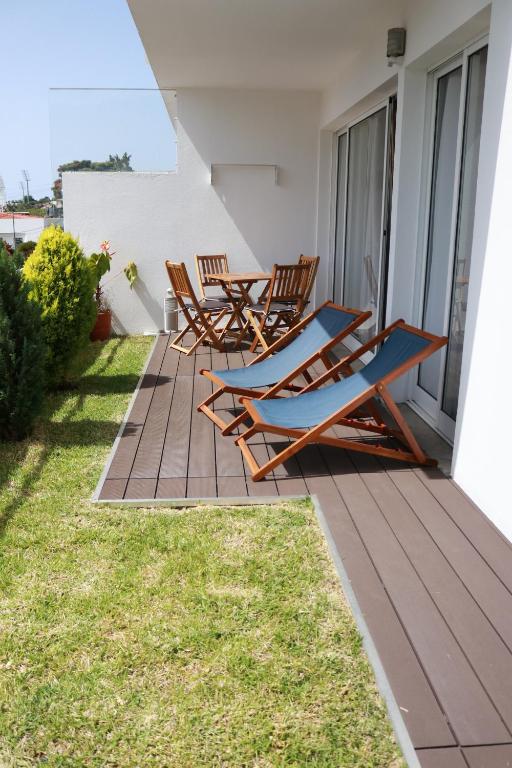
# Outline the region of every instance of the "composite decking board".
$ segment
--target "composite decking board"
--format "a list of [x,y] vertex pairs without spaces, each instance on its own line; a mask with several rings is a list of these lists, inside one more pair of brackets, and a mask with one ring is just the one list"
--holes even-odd
[[301,475],[296,477],[276,477],[275,479],[279,496],[285,496],[302,495],[306,496],[308,492],[305,480]]
[[137,449],[130,476],[134,478],[158,478],[169,414],[172,402],[178,364],[177,351],[168,349],[162,363],[158,378]]
[[196,499],[205,499],[217,497],[217,486],[216,477],[188,477],[187,484],[187,498]]
[[193,379],[188,375],[183,377],[177,376],[174,388],[173,398],[163,448],[159,476],[163,478],[176,477],[186,477],[187,473],[190,436],[190,432],[193,386]]
[[248,473],[246,478],[248,495],[253,497],[264,496],[275,497],[279,496],[277,488],[276,482],[273,478],[269,478],[256,482],[253,481]]
[[[220,430],[215,427],[215,445],[217,474],[218,478],[223,477],[245,477],[245,471],[243,458],[240,449],[234,444],[234,435],[226,436],[222,436]],[[218,412],[220,417],[227,422],[231,421],[234,417],[235,407],[240,405],[232,394],[228,393],[223,393],[213,404],[213,408],[214,412]],[[217,353],[211,354],[219,364],[219,368],[224,370],[228,368],[228,361],[226,353]],[[247,489],[244,495],[247,495]],[[235,433],[238,433],[238,428]]]
[[217,474],[217,490],[219,498],[223,497],[228,498],[246,497],[248,494],[247,489],[247,485],[245,476],[236,477],[230,476],[228,477]]
[[110,500],[123,499],[128,479],[107,479],[104,482],[98,497],[101,500]]
[[512,553],[512,543],[505,538],[495,527],[492,523],[467,497],[456,485],[453,481],[448,481],[438,469],[415,469],[415,473],[432,494],[469,539],[507,587],[512,593],[512,570],[510,566],[510,560]]
[[480,554],[462,533],[451,518],[433,497],[413,471],[406,472],[388,469],[388,475],[404,497],[413,507],[416,515],[421,521],[472,595],[501,636],[511,651],[512,649],[512,595],[499,579]]
[[150,499],[155,498],[155,494],[157,485],[157,478],[150,479],[146,478],[130,478],[128,481],[124,497],[126,499]]
[[146,418],[151,402],[167,347],[167,336],[159,336],[156,340],[154,349],[141,380],[140,385],[115,454],[111,462],[107,475],[108,479],[125,479],[129,477]]
[[512,655],[507,647],[430,535],[415,515],[413,509],[400,493],[387,473],[378,470],[378,464],[370,457],[353,455],[352,459],[362,479],[392,530],[420,579],[445,620],[470,664],[510,730],[512,726]]
[[512,744],[506,745],[482,746],[462,749],[464,756],[470,768],[510,768],[512,765]]
[[335,545],[339,553],[371,635],[377,648],[383,667],[392,686],[396,701],[415,747],[449,746],[457,743],[401,622],[342,499],[333,477],[305,478],[309,492],[318,497]]
[[180,499],[186,497],[186,485],[187,481],[186,476],[182,478],[159,478],[157,484],[155,498],[160,499]]
[[202,401],[212,393],[212,382],[200,375],[195,375],[193,379],[193,392],[191,420],[191,433],[187,477],[215,477],[216,473],[214,423],[195,408],[195,404]]
[[417,756],[420,762],[422,768],[469,768],[465,760],[459,747],[453,747],[451,748],[425,749],[417,751]]
[[372,560],[402,622],[430,680],[436,694],[460,743],[465,745],[503,742],[510,740],[510,733],[504,724],[493,702],[462,651],[454,635],[400,545],[396,537],[361,478],[356,472],[348,472],[342,476],[334,479]]

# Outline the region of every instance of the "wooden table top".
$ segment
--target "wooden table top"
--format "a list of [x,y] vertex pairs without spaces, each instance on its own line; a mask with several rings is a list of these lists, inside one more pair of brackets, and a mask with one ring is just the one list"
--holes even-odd
[[249,282],[266,281],[270,280],[272,276],[270,273],[256,272],[239,273],[235,272],[226,272],[222,273],[212,273],[208,275],[209,279],[219,280],[221,282],[231,283],[242,282]]

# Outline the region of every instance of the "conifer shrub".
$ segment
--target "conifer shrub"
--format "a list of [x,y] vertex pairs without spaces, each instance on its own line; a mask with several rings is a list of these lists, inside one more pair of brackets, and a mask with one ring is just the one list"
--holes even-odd
[[36,246],[36,242],[30,240],[22,243],[17,246],[14,252],[13,256],[18,267],[21,268],[28,257],[34,250]]
[[47,379],[49,384],[53,386],[65,380],[74,357],[88,342],[88,338],[96,317],[96,309],[93,297],[93,288],[90,269],[82,250],[72,235],[56,227],[49,227],[43,231],[33,252],[27,259],[23,267],[23,275],[30,284],[30,297],[40,305],[45,343],[48,349],[47,360]]
[[28,435],[41,411],[43,399],[45,350],[40,310],[37,304],[29,298],[29,287],[24,280],[11,254],[0,246],[0,440],[14,440],[21,439]]

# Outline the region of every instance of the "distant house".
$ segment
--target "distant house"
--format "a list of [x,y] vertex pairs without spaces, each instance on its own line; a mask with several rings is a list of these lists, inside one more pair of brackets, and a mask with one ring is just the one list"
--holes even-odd
[[7,242],[11,246],[15,247],[21,243],[32,240],[36,242],[45,225],[45,219],[42,217],[19,213],[0,212],[0,238]]

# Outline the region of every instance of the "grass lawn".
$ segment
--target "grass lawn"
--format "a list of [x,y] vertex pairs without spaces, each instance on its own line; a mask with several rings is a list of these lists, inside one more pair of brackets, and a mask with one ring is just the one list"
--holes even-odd
[[169,766],[174,768],[302,766],[383,768],[403,766],[353,622],[342,595],[312,509],[307,503],[268,507],[125,510],[96,506],[88,502],[149,348],[149,340],[137,338],[90,345],[79,364],[80,388],[50,396],[43,420],[30,442],[0,445],[0,766]]

